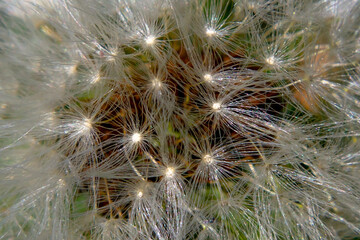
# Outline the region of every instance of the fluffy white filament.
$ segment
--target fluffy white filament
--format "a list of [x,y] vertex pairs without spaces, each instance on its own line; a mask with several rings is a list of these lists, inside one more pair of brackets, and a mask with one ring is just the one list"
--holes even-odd
[[359,158],[360,140],[360,62],[359,39],[360,1],[243,0],[131,0],[87,1],[65,0],[0,1],[0,239],[189,239],[356,239],[360,234],[360,162]]

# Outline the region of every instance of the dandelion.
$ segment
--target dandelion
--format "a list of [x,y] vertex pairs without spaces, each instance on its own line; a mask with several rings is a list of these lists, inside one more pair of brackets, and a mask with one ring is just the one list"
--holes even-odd
[[360,233],[360,197],[359,164],[360,105],[359,38],[360,5],[358,1],[243,0],[137,0],[81,1],[77,0],[25,1],[0,2],[0,239],[243,239],[357,239]]

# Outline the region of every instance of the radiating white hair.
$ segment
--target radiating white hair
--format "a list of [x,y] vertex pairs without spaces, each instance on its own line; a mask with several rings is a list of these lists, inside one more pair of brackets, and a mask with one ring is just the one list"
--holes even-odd
[[106,1],[56,0],[0,1],[0,239],[282,239],[353,239],[360,234],[360,183],[359,179],[360,123],[360,2],[349,0],[148,0],[110,0]]

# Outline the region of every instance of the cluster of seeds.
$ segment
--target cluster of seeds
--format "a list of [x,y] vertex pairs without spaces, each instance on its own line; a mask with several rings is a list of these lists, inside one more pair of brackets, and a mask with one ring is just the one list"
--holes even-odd
[[[0,88],[0,111],[1,129],[8,128],[1,136],[0,152],[5,155],[1,170],[4,175],[3,220],[0,221],[0,238],[17,236],[23,239],[284,239],[335,239],[360,233],[358,164],[359,106],[359,41],[359,30],[355,31],[356,21],[360,19],[360,5],[353,2],[274,0],[270,1],[232,0],[201,0],[179,1],[173,0],[85,2],[70,0],[32,6],[34,13],[28,16],[6,16],[0,19],[0,28],[8,29],[9,35],[0,34],[0,69],[4,69],[4,89]],[[13,4],[13,10],[21,11],[22,5]],[[353,9],[346,14],[342,9]]]

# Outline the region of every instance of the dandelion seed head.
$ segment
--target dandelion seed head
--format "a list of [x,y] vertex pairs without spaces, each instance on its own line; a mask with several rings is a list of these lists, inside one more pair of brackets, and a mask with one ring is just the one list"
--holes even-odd
[[131,137],[131,141],[134,143],[138,143],[142,140],[142,136],[139,132],[135,132]]
[[[6,214],[14,214],[1,220],[0,233],[10,239],[26,239],[35,235],[47,239],[77,239],[79,235],[92,239],[182,239],[187,238],[236,239],[240,236],[249,239],[263,239],[280,235],[290,239],[312,237],[318,239],[342,238],[330,221],[324,221],[319,215],[341,220],[340,232],[347,225],[353,230],[360,215],[357,211],[360,200],[355,178],[358,174],[359,116],[359,45],[357,28],[359,5],[351,0],[343,1],[276,1],[257,0],[191,1],[132,0],[124,1],[42,1],[46,6],[34,4],[40,0],[27,0],[35,3],[21,6],[23,1],[9,1],[0,8],[4,16],[0,25],[1,38],[0,81],[0,153],[5,156],[0,162],[3,179],[0,198]],[[23,20],[6,13],[6,5],[25,11]],[[42,18],[39,25],[28,22],[34,13]],[[331,211],[344,205],[350,211]],[[327,14],[330,6],[335,15]]]

